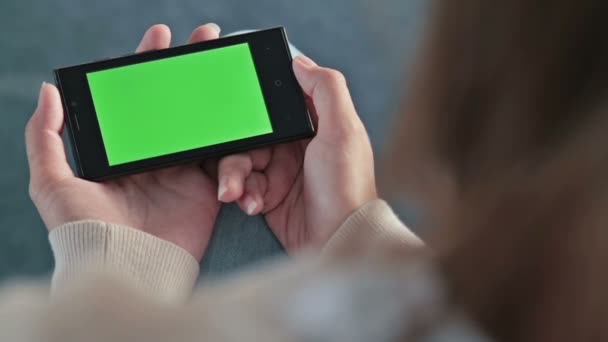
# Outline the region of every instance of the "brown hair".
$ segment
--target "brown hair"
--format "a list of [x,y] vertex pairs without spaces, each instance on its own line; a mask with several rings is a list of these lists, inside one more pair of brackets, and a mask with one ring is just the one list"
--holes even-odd
[[387,170],[408,191],[423,201],[427,214],[423,226],[438,227],[429,242],[437,251],[455,300],[469,312],[489,334],[502,341],[571,341],[608,340],[608,269],[608,98],[608,2],[604,0],[513,0],[507,1],[462,0],[437,2],[434,11],[431,31],[416,69],[413,91],[408,97]]

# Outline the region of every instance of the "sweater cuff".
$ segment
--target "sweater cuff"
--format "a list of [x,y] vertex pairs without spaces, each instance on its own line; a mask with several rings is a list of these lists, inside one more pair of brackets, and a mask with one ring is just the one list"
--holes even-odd
[[132,228],[98,221],[81,221],[63,224],[50,232],[49,238],[55,259],[55,269],[52,281],[52,291],[57,292],[66,285],[86,273],[110,273],[124,278],[140,290],[166,301],[181,301],[190,296],[199,272],[199,265],[195,258],[177,245]]
[[400,242],[413,247],[419,247],[423,246],[423,242],[400,220],[386,202],[378,199],[367,203],[350,215],[329,240],[325,246],[324,251],[329,253],[342,248],[340,247],[356,244],[357,242],[368,243],[375,241],[389,241]]

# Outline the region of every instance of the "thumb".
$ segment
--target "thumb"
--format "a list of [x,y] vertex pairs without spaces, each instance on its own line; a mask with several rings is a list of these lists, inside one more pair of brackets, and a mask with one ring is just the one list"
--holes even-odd
[[305,94],[311,98],[316,113],[318,117],[318,135],[324,135],[328,133],[337,134],[349,132],[356,126],[361,124],[356,112],[346,81],[342,73],[332,69],[320,67],[308,57],[300,56],[294,59],[293,68],[297,79]]
[[27,124],[25,133],[27,154],[30,171],[30,189],[36,192],[47,183],[57,181],[74,175],[67,161],[63,142],[60,135],[63,128],[63,120],[64,116],[60,96],[56,87],[47,83],[43,83],[40,91],[37,108]]

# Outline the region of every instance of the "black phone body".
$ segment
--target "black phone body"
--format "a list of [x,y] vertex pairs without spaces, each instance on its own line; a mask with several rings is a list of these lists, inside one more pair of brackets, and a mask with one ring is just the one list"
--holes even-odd
[[210,41],[94,62],[55,70],[56,82],[61,94],[65,113],[65,119],[79,176],[91,180],[103,180],[115,177],[224,155],[313,136],[314,130],[302,91],[292,70],[292,60],[284,28],[280,27]]

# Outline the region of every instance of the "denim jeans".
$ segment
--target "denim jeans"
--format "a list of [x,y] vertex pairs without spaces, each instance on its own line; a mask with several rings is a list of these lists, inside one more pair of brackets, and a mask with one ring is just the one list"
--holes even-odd
[[251,265],[274,257],[285,255],[282,247],[268,227],[262,215],[251,217],[245,214],[235,203],[223,205],[218,216],[211,241],[201,264],[201,281],[205,278],[214,278],[224,275],[247,265]]

